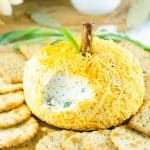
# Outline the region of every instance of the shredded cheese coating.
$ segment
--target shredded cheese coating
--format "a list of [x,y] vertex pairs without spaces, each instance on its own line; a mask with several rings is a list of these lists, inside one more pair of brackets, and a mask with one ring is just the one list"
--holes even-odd
[[[118,125],[127,119],[132,115],[136,113],[139,108],[142,104],[143,100],[144,89],[143,74],[140,66],[138,62],[135,57],[125,50],[113,42],[109,41],[101,40],[94,38],[92,48],[93,54],[88,54],[85,58],[80,53],[76,55],[75,50],[69,42],[65,41],[60,42],[54,45],[48,45],[43,48],[33,57],[28,62],[25,68],[24,75],[24,83],[25,98],[28,105],[32,111],[36,116],[50,124],[63,128],[83,131],[90,130],[109,128],[109,127]],[[50,107],[47,107],[44,102],[44,93],[43,88],[49,81],[53,75],[60,71],[64,71],[68,74],[73,76],[77,75],[88,79],[89,84],[94,92],[95,96],[93,100],[89,101],[85,100],[78,103],[76,109],[68,110],[63,110],[59,113],[51,111]],[[77,39],[79,46],[81,41]]]

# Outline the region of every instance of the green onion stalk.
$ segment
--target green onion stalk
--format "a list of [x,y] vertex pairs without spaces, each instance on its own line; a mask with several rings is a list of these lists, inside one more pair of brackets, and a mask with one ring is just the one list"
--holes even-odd
[[[78,54],[80,51],[80,49],[74,38],[73,38],[76,33],[75,32],[71,32],[67,29],[66,28],[62,28],[58,30],[54,29],[39,27],[35,28],[31,28],[22,30],[8,32],[4,34],[0,35],[0,45],[5,45],[11,43],[13,43],[13,47],[15,50],[19,50],[19,45],[24,44],[36,44],[36,43],[40,44],[44,44],[46,43],[48,39],[55,39],[49,44],[55,44],[65,39],[69,41],[72,44]],[[113,40],[113,41],[118,43],[124,40],[128,41],[142,48],[146,51],[150,52],[150,45],[146,45],[143,43],[134,39],[133,39],[124,33],[120,33],[102,32],[97,32],[99,33],[94,33],[94,37],[95,36],[101,39],[109,40]]]

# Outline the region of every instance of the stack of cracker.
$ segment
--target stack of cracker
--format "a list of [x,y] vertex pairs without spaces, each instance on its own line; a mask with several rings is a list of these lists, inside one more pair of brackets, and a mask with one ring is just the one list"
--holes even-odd
[[12,52],[1,52],[0,55],[0,149],[8,148],[20,144],[22,144],[27,141],[34,137],[37,134],[39,126],[37,121],[32,116],[31,118],[31,113],[27,106],[24,102],[24,96],[23,91],[22,80],[24,65],[26,60],[24,56],[18,53]]

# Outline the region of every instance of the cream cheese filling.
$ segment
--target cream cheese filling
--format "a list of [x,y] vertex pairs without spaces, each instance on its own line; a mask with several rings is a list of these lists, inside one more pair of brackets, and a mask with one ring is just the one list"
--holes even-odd
[[76,76],[69,76],[66,74],[62,72],[58,72],[60,73],[55,74],[48,83],[48,84],[45,85],[44,90],[44,99],[46,103],[49,106],[53,106],[50,108],[56,111],[64,109],[70,109],[76,106],[77,103],[86,100],[92,100],[94,96],[92,89],[89,87],[87,79]]

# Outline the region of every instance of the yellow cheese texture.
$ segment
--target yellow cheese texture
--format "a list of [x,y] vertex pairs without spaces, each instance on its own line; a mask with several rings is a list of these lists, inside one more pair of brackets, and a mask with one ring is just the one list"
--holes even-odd
[[[92,54],[87,54],[85,58],[81,53],[77,53],[72,45],[67,41],[62,41],[54,45],[48,45],[44,47],[35,54],[27,63],[25,67],[24,74],[23,83],[25,95],[25,100],[34,115],[41,119],[49,124],[62,128],[83,131],[102,129],[108,128],[119,125],[136,113],[142,104],[143,100],[144,89],[143,74],[140,66],[136,58],[131,54],[121,47],[116,44],[112,41],[101,40],[93,37],[92,46]],[[91,99],[84,99],[81,101],[74,101],[74,107],[62,108],[58,108],[55,110],[53,106],[47,104],[44,98],[45,91],[45,87],[52,79],[58,72],[62,72],[68,76],[82,78],[86,80],[89,87],[93,92],[93,95]],[[79,46],[81,41],[77,39]],[[51,93],[51,90],[47,91]]]

